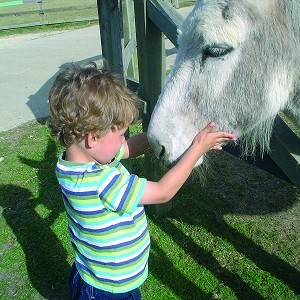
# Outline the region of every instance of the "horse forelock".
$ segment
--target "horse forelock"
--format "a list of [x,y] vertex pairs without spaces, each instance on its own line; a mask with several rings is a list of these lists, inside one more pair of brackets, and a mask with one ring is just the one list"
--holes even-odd
[[226,1],[216,2],[215,6],[209,5],[203,8],[203,12],[201,16],[199,16],[199,20],[196,26],[196,31],[202,33],[204,41],[206,45],[217,44],[226,44],[235,48],[242,43],[246,39],[251,27],[250,21],[244,11],[236,11],[237,8],[229,6],[231,2]]

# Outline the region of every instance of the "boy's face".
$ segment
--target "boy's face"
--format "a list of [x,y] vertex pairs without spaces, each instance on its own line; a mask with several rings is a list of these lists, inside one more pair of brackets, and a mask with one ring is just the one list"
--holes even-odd
[[95,156],[94,157],[95,160],[102,164],[110,163],[120,149],[122,145],[125,141],[125,133],[129,127],[125,127],[120,130],[114,130],[114,132],[111,128],[106,134],[98,138],[96,148],[94,152]]

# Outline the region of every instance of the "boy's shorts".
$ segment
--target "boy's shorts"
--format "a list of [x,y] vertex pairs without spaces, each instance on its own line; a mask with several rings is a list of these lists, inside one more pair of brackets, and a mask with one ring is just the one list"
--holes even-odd
[[72,300],[83,300],[87,299],[104,300],[141,300],[141,294],[138,288],[134,290],[124,293],[112,293],[98,289],[90,285],[83,280],[82,279],[76,267],[74,262],[72,266],[69,282],[70,294]]

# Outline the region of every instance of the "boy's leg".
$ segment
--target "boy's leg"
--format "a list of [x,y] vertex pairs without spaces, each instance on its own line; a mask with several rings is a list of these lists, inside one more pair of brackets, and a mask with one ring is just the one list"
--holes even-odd
[[72,300],[90,299],[99,300],[141,300],[141,294],[138,288],[134,290],[129,292],[116,294],[100,290],[90,285],[83,281],[76,267],[75,262],[72,266],[71,271],[69,282],[69,285],[71,297]]
[[136,289],[132,291],[131,290],[132,298],[134,300],[141,300],[141,293],[139,289],[138,288]]
[[94,288],[93,289],[92,294],[89,294],[95,298],[92,299],[99,300],[141,300],[141,294],[139,290],[140,289],[135,289],[135,290],[124,293],[120,293],[116,294],[104,291]]
[[75,263],[72,264],[71,271],[69,281],[69,289],[71,297],[72,300],[76,300],[80,299],[80,295],[82,286],[83,285],[83,281],[76,267]]

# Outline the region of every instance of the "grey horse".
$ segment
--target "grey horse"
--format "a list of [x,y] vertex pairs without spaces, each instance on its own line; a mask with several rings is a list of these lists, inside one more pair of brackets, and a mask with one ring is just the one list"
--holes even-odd
[[[300,110],[300,0],[198,0],[193,9],[183,23],[178,36],[178,51],[174,65],[167,79],[151,118],[148,130],[148,137],[157,156],[167,163],[175,162],[188,148],[197,132],[212,120],[217,124],[216,128],[235,133],[245,154],[252,154],[258,144],[263,151],[268,150],[274,119],[278,112],[284,109],[288,109],[298,116]],[[196,165],[202,164],[202,157]]]

